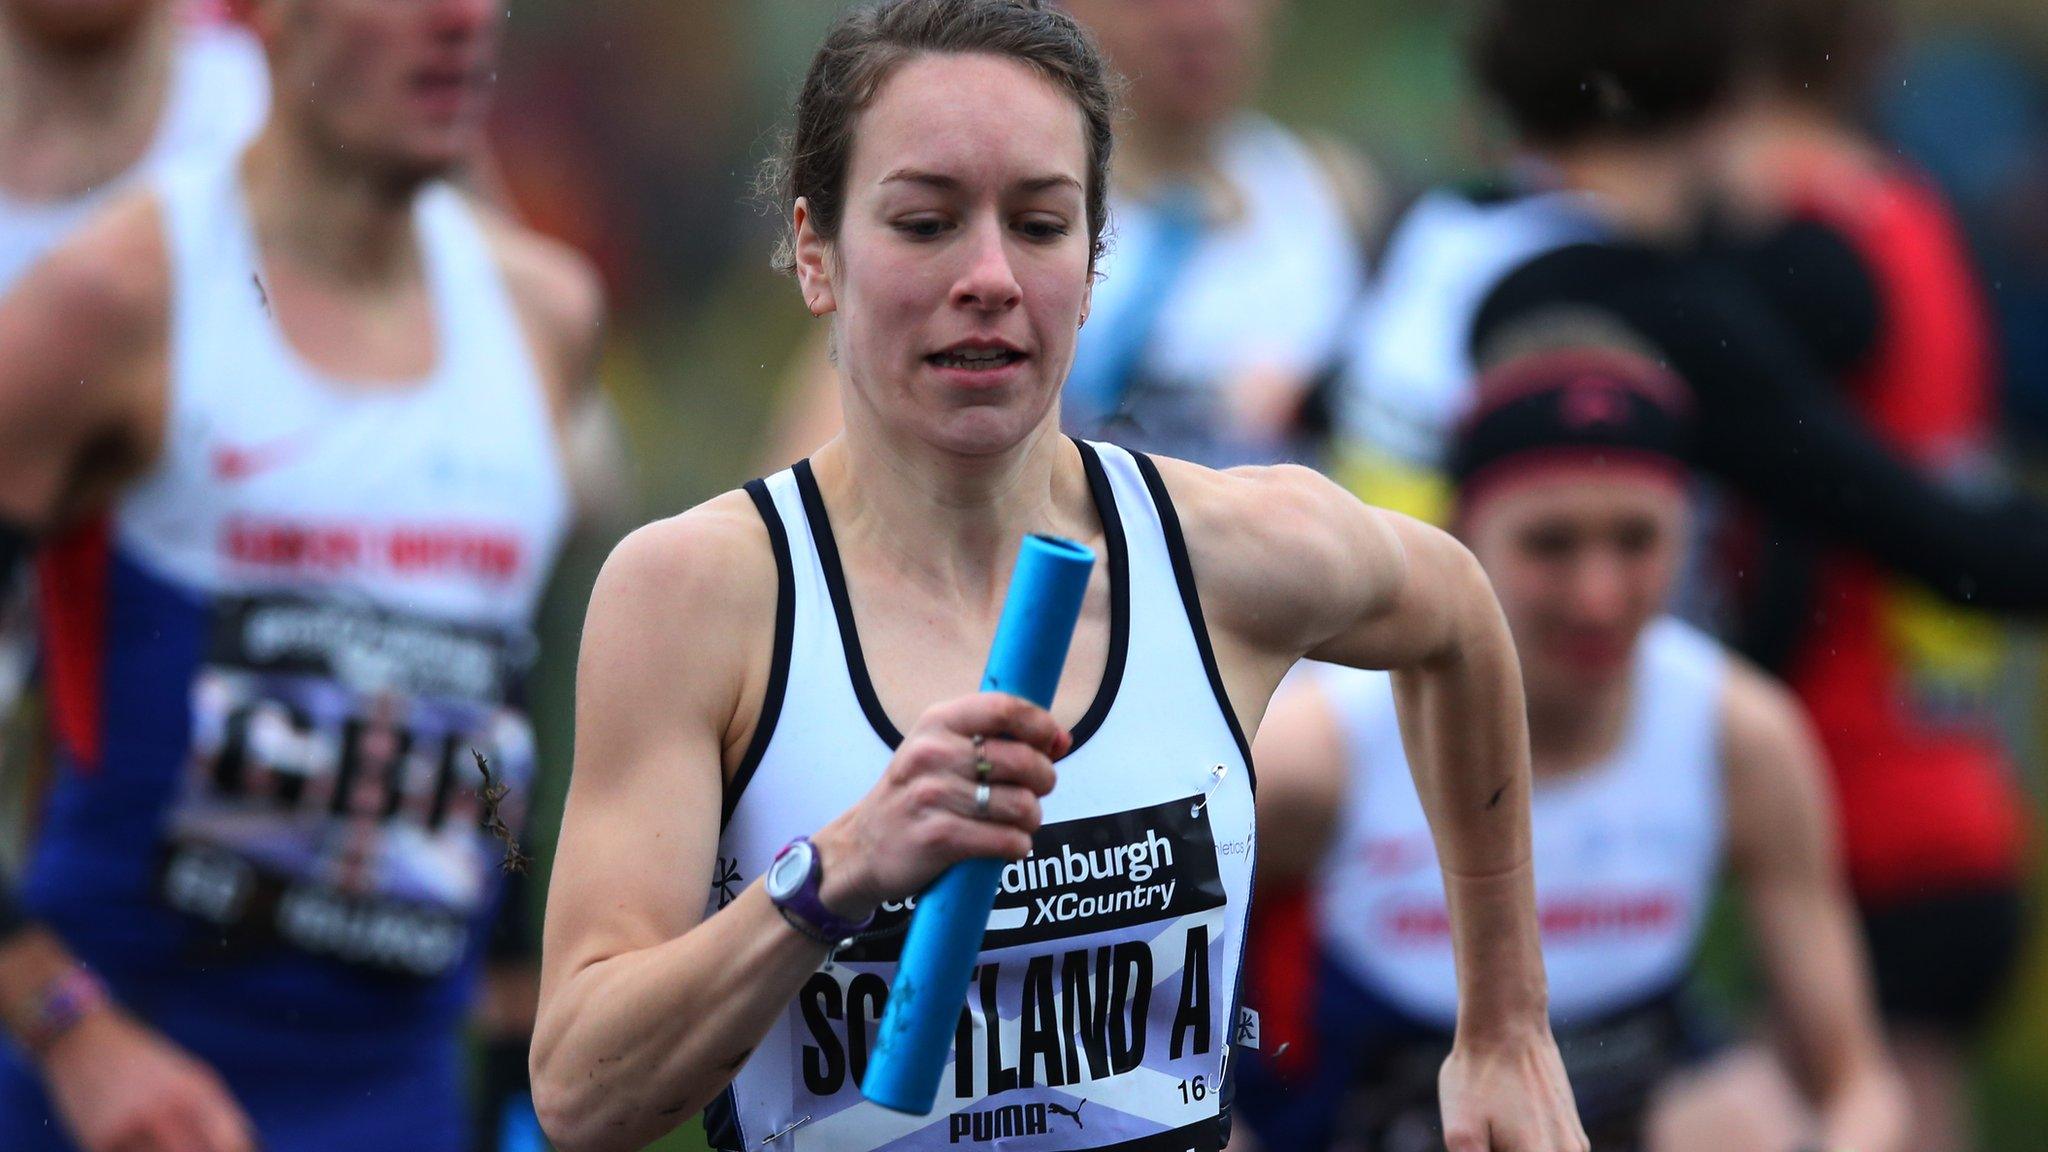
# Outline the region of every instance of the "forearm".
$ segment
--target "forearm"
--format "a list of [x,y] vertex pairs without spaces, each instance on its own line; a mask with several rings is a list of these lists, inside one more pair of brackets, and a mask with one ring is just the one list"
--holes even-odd
[[537,1110],[549,1135],[567,1152],[637,1149],[687,1121],[722,1091],[823,959],[827,949],[790,928],[756,882],[728,907],[671,941],[588,965],[543,998],[531,1060]]
[[1459,976],[1461,1029],[1481,1035],[1544,1015],[1548,1002],[1535,914],[1530,838],[1530,782],[1525,708],[1519,666],[1503,617],[1475,563],[1469,573],[1454,640],[1439,655],[1394,674],[1405,747],[1436,840],[1448,897]]

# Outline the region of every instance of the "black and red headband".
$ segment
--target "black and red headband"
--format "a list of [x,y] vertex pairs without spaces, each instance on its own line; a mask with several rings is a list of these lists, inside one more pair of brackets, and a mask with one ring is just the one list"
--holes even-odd
[[1642,356],[1608,349],[1581,348],[1530,354],[1502,364],[1481,376],[1476,404],[1459,425],[1450,455],[1449,472],[1462,500],[1469,503],[1478,491],[1528,466],[1613,466],[1641,468],[1682,476],[1690,470],[1691,394],[1673,373]]

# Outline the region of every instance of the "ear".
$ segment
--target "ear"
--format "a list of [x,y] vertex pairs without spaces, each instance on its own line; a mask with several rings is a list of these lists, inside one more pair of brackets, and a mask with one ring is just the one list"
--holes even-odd
[[799,197],[793,207],[792,226],[794,238],[793,251],[797,278],[806,304],[813,316],[823,316],[836,311],[837,303],[832,278],[829,244],[814,226],[812,215],[807,199]]
[[1078,327],[1085,327],[1092,310],[1092,302],[1093,290],[1096,280],[1094,270],[1091,265],[1084,290],[1084,296],[1081,304]]

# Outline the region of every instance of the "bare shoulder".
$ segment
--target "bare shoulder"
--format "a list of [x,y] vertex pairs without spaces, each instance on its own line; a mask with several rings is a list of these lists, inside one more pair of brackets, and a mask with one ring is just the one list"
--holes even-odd
[[43,341],[62,341],[74,337],[107,353],[132,346],[139,341],[163,335],[169,317],[170,261],[160,202],[154,192],[140,192],[121,198],[68,237],[25,275],[12,292],[22,309],[64,322],[30,334]]
[[1207,609],[1255,636],[1284,616],[1300,620],[1307,638],[1327,634],[1331,622],[1315,620],[1320,607],[1356,611],[1355,597],[1331,597],[1332,589],[1387,589],[1399,584],[1404,552],[1387,513],[1366,506],[1341,487],[1311,469],[1294,465],[1236,468],[1220,471],[1173,459],[1156,460],[1182,524],[1190,558]]
[[1801,762],[1818,763],[1817,740],[1804,708],[1790,689],[1743,658],[1730,653],[1724,681],[1721,722],[1725,758],[1731,770],[1756,765],[1780,766]]
[[79,511],[149,464],[160,451],[167,419],[168,377],[164,369],[170,311],[169,255],[156,196],[139,194],[122,200],[81,228],[30,270],[0,301],[0,490],[0,512],[37,524]]
[[675,516],[645,525],[626,536],[614,549],[600,574],[597,594],[646,609],[650,626],[671,620],[701,636],[704,628],[739,617],[734,623],[744,625],[750,615],[772,620],[777,584],[776,564],[768,529],[752,500],[744,491],[730,491]]
[[587,742],[591,751],[622,764],[634,761],[627,749],[648,744],[667,747],[671,739],[712,741],[731,752],[750,737],[772,660],[778,580],[770,536],[760,515],[745,492],[729,492],[674,517],[644,526],[621,540],[605,563],[591,595],[578,674],[579,764]]
[[1812,858],[1832,851],[1832,792],[1821,747],[1803,707],[1787,688],[1747,662],[1731,656],[1722,703],[1723,760],[1731,860],[1744,869],[1767,868],[1787,860]]
[[559,407],[566,408],[591,382],[605,315],[603,283],[591,261],[573,247],[526,227],[494,208],[471,200],[472,209],[479,217],[519,315],[547,364]]
[[1290,464],[1233,468],[1219,471],[1176,459],[1154,457],[1172,499],[1192,549],[1240,551],[1243,545],[1266,544],[1293,550],[1325,543],[1331,529],[1372,532],[1376,526],[1374,512],[1336,483],[1309,468]]

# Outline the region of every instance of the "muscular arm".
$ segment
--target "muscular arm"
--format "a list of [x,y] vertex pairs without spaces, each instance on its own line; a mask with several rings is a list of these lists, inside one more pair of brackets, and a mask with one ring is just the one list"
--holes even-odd
[[1771,511],[1784,514],[1806,530],[1860,550],[1955,602],[1997,609],[2048,611],[2048,508],[2026,498],[1965,493],[1923,474],[1883,446],[1846,405],[1800,340],[1734,273],[1700,262],[1682,263],[1658,253],[1580,246],[1540,258],[1508,278],[1489,298],[1475,324],[1475,348],[1512,326],[1562,309],[1589,308],[1614,317],[1649,341],[1689,383],[1697,399],[1700,465]]
[[1160,461],[1161,471],[1184,514],[1192,564],[1217,625],[1215,641],[1227,685],[1241,717],[1257,721],[1278,677],[1302,655],[1355,667],[1391,669],[1415,782],[1437,839],[1449,896],[1459,963],[1461,1035],[1478,1042],[1531,1026],[1546,1031],[1547,996],[1535,923],[1529,828],[1530,785],[1525,710],[1518,661],[1491,586],[1470,553],[1447,534],[1405,517],[1369,508],[1318,474],[1293,467],[1212,472],[1174,461]]
[[576,759],[550,888],[539,1015],[531,1058],[537,1113],[556,1144],[574,1151],[639,1148],[698,1113],[723,1088],[826,951],[786,925],[755,882],[732,904],[700,923],[714,869],[726,735],[746,683],[765,684],[766,643],[747,654],[743,636],[772,636],[775,576],[765,529],[745,497],[734,493],[680,519],[641,530],[619,546],[597,582],[586,623],[578,684]]
[[1904,1133],[1899,1090],[1883,1053],[1866,959],[1855,929],[1834,841],[1831,806],[1821,754],[1804,716],[1785,690],[1744,666],[1731,675],[1724,705],[1723,730],[1730,858],[1738,878],[1773,999],[1803,1080],[1820,1103],[1825,1146],[1882,1152],[1895,1147]]

